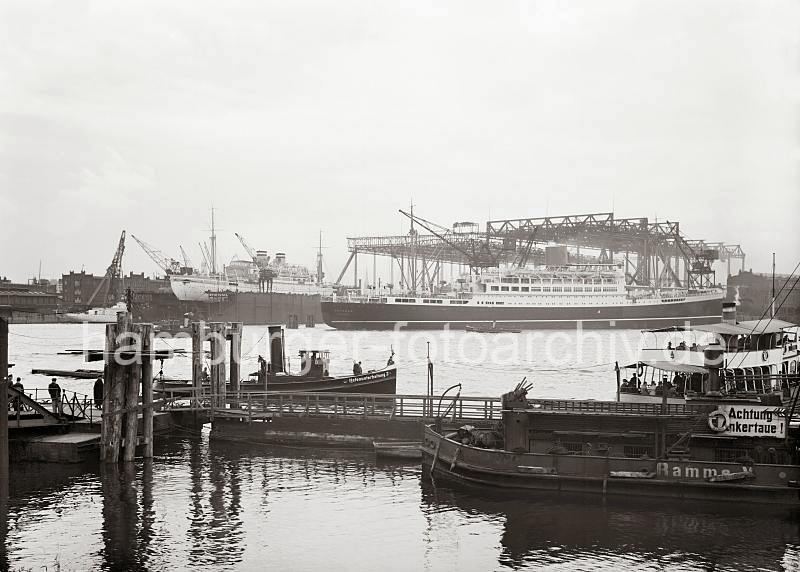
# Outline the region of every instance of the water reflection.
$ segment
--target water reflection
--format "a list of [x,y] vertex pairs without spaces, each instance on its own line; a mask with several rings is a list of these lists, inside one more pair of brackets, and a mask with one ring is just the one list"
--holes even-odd
[[191,543],[191,549],[189,553],[189,564],[199,567],[218,565],[233,565],[240,561],[245,547],[243,540],[241,514],[241,489],[239,459],[225,457],[224,451],[209,446],[208,442],[195,439],[190,442],[188,455],[191,484],[190,507],[190,524],[188,532]]
[[372,455],[364,452],[296,449],[211,440],[206,436],[160,441],[154,461],[118,466],[35,466],[29,469],[15,467],[7,530],[8,561],[0,569],[51,567],[57,560],[64,570],[225,569],[261,569],[267,565],[289,569],[476,570],[538,568],[612,570],[630,567],[641,569],[800,569],[800,514],[783,510],[768,513],[753,504],[742,508],[698,504],[684,505],[647,500],[605,502],[597,497],[541,496],[510,497],[420,484],[421,469],[415,464],[376,463]]
[[486,518],[501,524],[499,565],[513,569],[534,566],[558,566],[569,562],[571,569],[614,569],[625,567],[659,570],[670,566],[701,570],[788,569],[800,563],[800,513],[780,508],[769,509],[756,505],[729,506],[701,503],[677,503],[660,500],[638,499],[633,500],[561,495],[555,496],[525,494],[519,498],[504,494],[488,494],[484,491],[445,488],[422,481],[422,510],[428,517],[430,526],[434,526],[437,515],[455,510],[464,515]]
[[103,522],[102,532],[104,547],[102,555],[104,560],[104,568],[112,570],[144,570],[144,555],[146,547],[140,545],[139,530],[139,507],[135,465],[131,463],[121,465],[113,464],[103,464],[100,468],[100,477],[102,488],[103,506],[102,510]]

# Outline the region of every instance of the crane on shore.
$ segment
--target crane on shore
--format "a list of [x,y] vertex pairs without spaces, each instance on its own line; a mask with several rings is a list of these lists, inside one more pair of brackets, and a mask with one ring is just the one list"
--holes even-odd
[[120,237],[119,242],[111,263],[107,269],[102,281],[98,284],[94,291],[88,300],[87,304],[91,305],[102,288],[105,288],[103,299],[103,303],[112,304],[118,300],[120,294],[119,290],[119,286],[122,270],[122,262],[125,246],[126,231],[123,230]]

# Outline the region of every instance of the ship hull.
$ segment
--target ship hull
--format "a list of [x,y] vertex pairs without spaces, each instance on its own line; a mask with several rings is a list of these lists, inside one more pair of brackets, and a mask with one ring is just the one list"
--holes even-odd
[[581,493],[593,493],[602,495],[648,496],[692,500],[715,500],[729,502],[753,502],[800,506],[800,490],[787,485],[787,481],[796,482],[800,475],[800,466],[757,464],[752,467],[751,478],[740,480],[721,480],[714,482],[709,476],[746,471],[746,467],[732,463],[697,461],[618,458],[603,456],[522,453],[477,448],[449,439],[426,427],[422,447],[422,469],[423,477],[476,487],[484,491],[491,489],[513,491],[518,497],[519,491],[537,491]]
[[499,328],[505,327],[523,329],[572,329],[580,325],[584,328],[648,329],[688,323],[692,325],[718,323],[721,310],[721,297],[660,304],[630,304],[614,306],[486,306],[464,305],[450,307],[442,305],[342,302],[322,301],[322,313],[325,323],[337,329],[370,329],[383,330],[401,327],[408,329],[442,329],[447,325],[452,329],[464,329],[468,326],[495,325]]
[[[227,293],[256,293],[261,291],[259,285],[251,282],[190,276],[172,276],[170,280],[170,286],[177,299],[183,301],[205,302]],[[270,292],[279,293],[312,295],[327,294],[333,292],[331,288],[317,285],[313,283],[301,283],[274,279]]]
[[[384,394],[393,396],[396,392],[396,385],[397,375],[396,368],[392,367],[356,375],[337,377],[329,377],[317,379],[288,375],[269,375],[267,380],[266,389],[264,384],[246,381],[242,382],[237,390],[241,393],[250,393],[263,394],[265,389],[271,392],[310,392]],[[155,391],[175,395],[185,394],[189,395],[193,392],[190,382],[172,381],[156,383]],[[227,392],[234,392],[229,383],[226,387]],[[204,389],[210,386],[204,385]]]

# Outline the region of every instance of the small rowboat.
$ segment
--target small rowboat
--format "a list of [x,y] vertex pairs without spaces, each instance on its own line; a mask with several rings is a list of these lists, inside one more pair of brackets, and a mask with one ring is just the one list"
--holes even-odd
[[373,445],[377,457],[400,459],[413,459],[417,460],[422,458],[421,446],[419,441],[385,441],[381,442],[375,441]]

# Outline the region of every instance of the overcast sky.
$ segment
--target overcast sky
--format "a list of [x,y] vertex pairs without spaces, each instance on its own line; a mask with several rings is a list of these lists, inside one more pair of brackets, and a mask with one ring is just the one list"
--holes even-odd
[[[286,252],[291,261],[312,265],[319,230],[323,230],[328,273],[334,279],[347,256],[345,236],[405,233],[409,225],[396,211],[414,200],[418,214],[448,226],[456,221],[614,211],[619,216],[678,220],[687,237],[742,244],[751,268],[767,272],[776,250],[779,271],[790,272],[800,257],[800,171],[798,167],[799,3],[795,1],[540,1],[500,2],[379,0],[206,2],[23,1],[4,1],[0,7],[0,273],[21,281],[35,274],[41,259],[46,277],[81,268],[103,274],[123,228],[177,257],[179,243],[199,262],[198,242],[206,237],[212,204],[217,210],[222,258],[242,253],[232,232],[242,233],[254,247]],[[124,269],[156,273],[157,267],[129,240]]]

